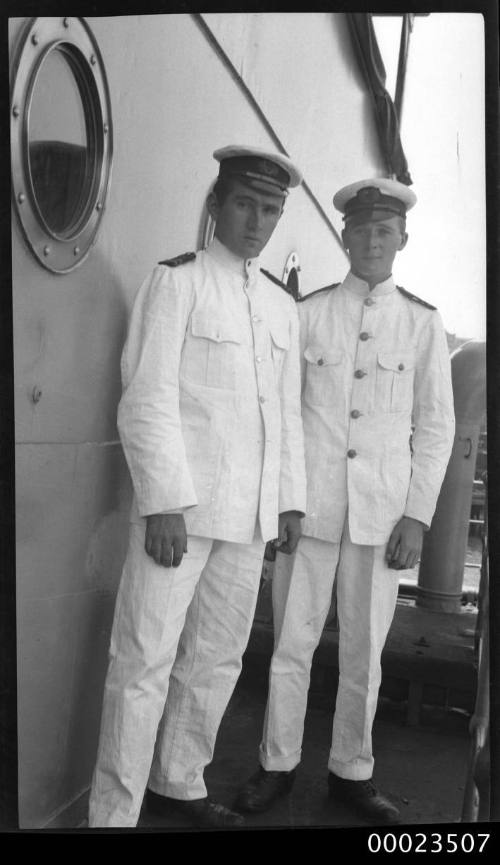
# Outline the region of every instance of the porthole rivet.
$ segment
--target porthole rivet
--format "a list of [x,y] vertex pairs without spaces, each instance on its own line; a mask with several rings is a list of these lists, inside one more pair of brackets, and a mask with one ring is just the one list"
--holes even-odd
[[96,205],[96,209],[97,211],[101,211],[103,206],[101,202],[98,202]]
[[50,253],[50,246],[46,245],[43,250],[43,252],[44,256],[48,256]]
[[25,200],[25,194],[21,192],[18,196],[18,202],[22,204]]
[[63,24],[65,28],[68,28],[69,26],[69,18],[65,17],[63,20]]
[[14,117],[16,117],[17,118],[20,114],[20,110],[18,106],[16,105],[15,105],[12,112]]
[[31,38],[31,41],[34,46],[38,45],[39,41],[39,37],[35,34],[33,34]]
[[90,58],[90,61],[92,65],[95,65],[96,63],[96,57],[93,53]]
[[105,134],[107,134],[109,130],[109,127],[107,123],[104,123],[103,128]]
[[79,254],[80,252],[80,248],[79,246],[75,246],[73,251],[75,256]]

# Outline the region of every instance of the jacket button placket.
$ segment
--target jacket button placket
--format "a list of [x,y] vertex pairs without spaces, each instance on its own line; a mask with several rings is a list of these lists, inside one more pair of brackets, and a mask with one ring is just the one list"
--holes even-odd
[[349,468],[357,462],[356,457],[363,454],[363,444],[361,436],[363,427],[359,420],[366,411],[370,389],[373,387],[373,378],[375,373],[374,364],[375,355],[372,339],[373,317],[373,310],[376,302],[369,296],[364,302],[363,310],[357,342],[354,365],[353,382],[351,393],[351,403],[349,407],[350,422],[346,453]]
[[263,322],[261,317],[252,298],[249,295],[249,306],[250,320],[253,337],[254,364],[259,397],[261,405],[265,402],[268,395],[267,390],[267,342],[270,336],[267,332],[267,328],[263,326]]
[[257,386],[259,404],[263,425],[264,442],[263,449],[262,476],[259,509],[259,514],[261,525],[265,531],[266,516],[269,512],[269,502],[272,498],[272,490],[270,486],[270,479],[272,474],[270,440],[270,432],[272,421],[270,413],[268,385],[268,364],[267,360],[270,335],[264,320],[258,309],[258,303],[255,298],[256,283],[252,278],[249,269],[250,263],[247,263],[247,273],[249,277],[245,287],[248,300],[249,317],[253,338],[253,357]]

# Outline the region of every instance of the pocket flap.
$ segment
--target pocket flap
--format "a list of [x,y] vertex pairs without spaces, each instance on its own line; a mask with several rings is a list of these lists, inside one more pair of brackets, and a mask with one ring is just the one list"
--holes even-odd
[[241,343],[242,339],[237,326],[234,322],[210,316],[202,312],[194,312],[191,319],[191,332],[193,336],[209,339],[216,342],[226,342]]
[[331,349],[326,350],[317,345],[309,345],[304,350],[304,358],[310,363],[315,364],[320,366],[325,365],[332,365],[339,364],[342,359],[342,354],[341,350]]
[[378,363],[384,368],[396,372],[402,372],[413,369],[415,366],[415,352],[400,351],[399,352],[381,353],[378,354]]
[[284,320],[282,321],[275,321],[270,326],[271,337],[274,344],[279,348],[283,350],[288,350],[290,346],[290,325],[288,320]]

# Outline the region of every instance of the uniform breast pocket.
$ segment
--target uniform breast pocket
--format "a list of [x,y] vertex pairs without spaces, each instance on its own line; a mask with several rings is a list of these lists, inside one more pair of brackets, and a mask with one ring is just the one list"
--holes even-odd
[[379,353],[377,360],[376,400],[378,410],[390,412],[404,412],[411,411],[413,403],[413,387],[415,367],[415,351],[400,350],[398,351]]
[[312,405],[336,405],[340,408],[344,401],[344,372],[345,366],[343,353],[338,350],[324,349],[319,346],[309,345],[304,349],[304,357],[306,361],[305,400]]
[[238,325],[232,321],[207,315],[201,312],[195,312],[192,316],[183,351],[181,374],[194,383],[216,388],[236,389],[242,338]]

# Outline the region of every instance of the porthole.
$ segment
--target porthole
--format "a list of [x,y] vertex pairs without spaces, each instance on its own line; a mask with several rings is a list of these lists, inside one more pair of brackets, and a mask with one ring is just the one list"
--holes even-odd
[[12,183],[14,206],[27,243],[38,260],[45,268],[56,273],[67,273],[83,262],[94,242],[103,216],[109,185],[112,155],[112,123],[110,97],[102,58],[92,33],[83,18],[31,18],[23,32],[14,58],[11,97],[11,127]]
[[283,273],[282,281],[286,284],[289,293],[297,300],[300,295],[300,285],[299,274],[301,269],[300,266],[298,252],[292,252],[288,258]]

